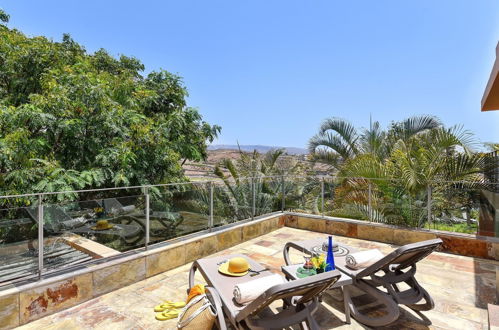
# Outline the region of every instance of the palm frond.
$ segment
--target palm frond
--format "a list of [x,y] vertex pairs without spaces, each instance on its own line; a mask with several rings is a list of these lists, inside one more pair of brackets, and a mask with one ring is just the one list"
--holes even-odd
[[324,133],[331,131],[336,132],[351,148],[355,150],[355,146],[358,136],[356,128],[349,122],[343,119],[334,117],[333,118],[329,118],[323,121],[323,123],[321,124],[319,132]]
[[329,132],[320,133],[311,138],[309,142],[308,147],[309,151],[313,154],[319,149],[324,152],[328,151],[337,153],[344,159],[348,159],[354,156],[354,152],[346,142],[340,137]]

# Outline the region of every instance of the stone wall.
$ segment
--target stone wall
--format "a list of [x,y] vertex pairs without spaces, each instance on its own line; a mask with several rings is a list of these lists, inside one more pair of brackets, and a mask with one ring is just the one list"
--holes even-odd
[[496,260],[499,260],[499,238],[432,230],[405,228],[398,227],[382,224],[356,220],[318,216],[294,213],[289,213],[285,215],[285,225],[290,227],[323,233],[331,234],[398,245],[402,245],[432,239],[439,238],[443,240],[442,251],[465,256]]
[[276,214],[248,222],[219,229],[213,232],[195,236],[189,239],[184,239],[159,247],[152,246],[148,251],[139,250],[127,255],[121,256],[113,260],[100,259],[103,263],[90,264],[75,271],[43,279],[37,282],[21,285],[0,291],[0,329],[9,329],[82,303],[88,300],[155,275],[164,272],[270,232],[284,226],[284,219],[282,214]]

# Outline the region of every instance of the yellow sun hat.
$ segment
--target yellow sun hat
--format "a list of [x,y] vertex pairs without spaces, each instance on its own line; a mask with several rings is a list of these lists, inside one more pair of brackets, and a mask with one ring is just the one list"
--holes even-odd
[[115,226],[111,224],[106,220],[98,220],[96,224],[97,225],[90,228],[93,230],[105,230],[110,229],[114,227]]
[[250,266],[249,265],[248,261],[244,258],[240,257],[236,257],[231,259],[227,262],[221,265],[218,270],[220,273],[231,276],[242,276],[246,275],[249,271]]

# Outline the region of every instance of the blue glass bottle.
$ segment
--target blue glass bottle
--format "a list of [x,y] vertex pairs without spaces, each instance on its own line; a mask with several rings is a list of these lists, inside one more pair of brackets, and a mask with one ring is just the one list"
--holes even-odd
[[329,236],[328,239],[328,246],[326,262],[327,263],[325,271],[328,271],[335,270],[335,266],[333,252],[333,247],[332,236]]

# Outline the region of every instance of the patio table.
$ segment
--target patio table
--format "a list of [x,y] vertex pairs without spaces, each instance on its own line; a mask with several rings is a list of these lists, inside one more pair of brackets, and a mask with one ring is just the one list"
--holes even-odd
[[[286,243],[283,252],[283,254],[286,265],[281,268],[286,277],[290,279],[297,279],[296,271],[302,264],[292,265],[289,255],[289,250],[294,249],[298,251],[311,256],[318,253],[325,253],[327,252],[322,250],[322,244],[327,241],[327,237],[308,240],[298,241],[291,241]],[[342,290],[345,312],[346,323],[350,324],[350,311],[348,303],[350,295],[350,289],[349,289],[353,282],[352,278],[341,270],[346,266],[346,255],[356,252],[358,250],[346,245],[338,244],[338,251],[333,252],[335,264],[335,266],[342,274],[340,279],[332,287],[332,289],[338,288]]]
[[[349,291],[344,289],[345,286],[352,284],[352,278],[346,274],[341,273],[341,278],[330,288],[333,289],[340,288],[344,297],[349,295]],[[281,267],[283,273],[288,280],[294,280],[298,279],[297,272],[298,268],[302,266],[302,264],[296,264],[294,265],[289,265]],[[348,299],[344,299],[345,317],[345,321],[348,325],[351,323],[348,303]]]

